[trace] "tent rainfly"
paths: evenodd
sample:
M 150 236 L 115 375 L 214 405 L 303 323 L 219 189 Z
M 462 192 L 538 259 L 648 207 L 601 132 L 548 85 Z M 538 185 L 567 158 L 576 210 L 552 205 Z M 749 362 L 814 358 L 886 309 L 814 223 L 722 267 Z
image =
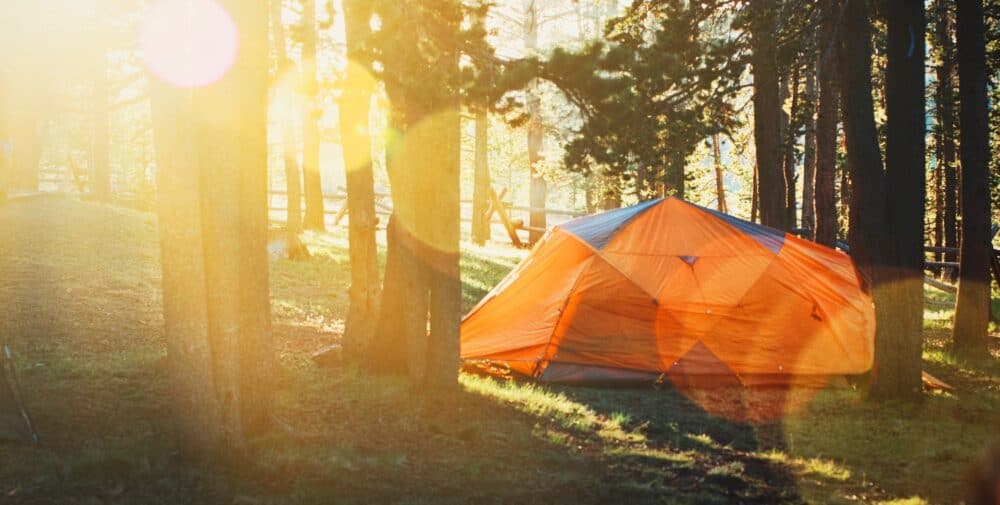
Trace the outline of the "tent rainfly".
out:
M 670 197 L 568 221 L 550 230 L 530 254 L 462 320 L 461 358 L 504 364 L 514 371 L 543 381 L 568 383 L 645 381 L 667 378 L 677 384 L 697 378 L 700 384 L 731 384 L 734 379 L 741 385 L 806 383 L 832 375 L 859 374 L 872 368 L 875 322 L 873 301 L 849 256 L 804 239 Z

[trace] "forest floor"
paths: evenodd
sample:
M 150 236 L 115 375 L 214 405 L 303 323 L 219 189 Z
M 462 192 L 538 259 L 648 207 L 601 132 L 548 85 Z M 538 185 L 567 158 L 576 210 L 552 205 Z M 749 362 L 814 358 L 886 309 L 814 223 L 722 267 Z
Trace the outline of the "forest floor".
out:
M 0 445 L 0 503 L 219 503 L 223 504 L 346 503 L 956 503 L 964 497 L 964 474 L 1000 432 L 1000 341 L 993 339 L 991 359 L 970 363 L 947 352 L 950 297 L 929 291 L 924 368 L 957 388 L 954 394 L 928 393 L 920 404 L 869 403 L 852 387 L 829 388 L 770 421 L 749 423 L 706 413 L 696 395 L 686 396 L 669 387 L 624 389 L 558 387 L 462 374 L 462 394 L 446 400 L 427 399 L 401 380 L 372 377 L 349 367 L 319 369 L 310 361 L 310 353 L 338 340 L 347 308 L 348 262 L 344 230 L 304 236 L 314 255 L 307 261 L 272 260 L 271 279 L 275 337 L 281 367 L 274 375 L 278 395 L 275 415 L 292 427 L 252 441 L 249 459 L 224 466 L 192 464 L 179 457 L 171 433 L 170 390 L 166 382 L 155 218 L 151 214 L 55 197 L 35 197 L 0 203 L 0 336 L 14 348 L 28 406 L 42 439 L 39 446 Z M 464 303 L 467 309 L 516 264 L 525 252 L 499 246 L 484 248 L 466 246 L 463 252 Z

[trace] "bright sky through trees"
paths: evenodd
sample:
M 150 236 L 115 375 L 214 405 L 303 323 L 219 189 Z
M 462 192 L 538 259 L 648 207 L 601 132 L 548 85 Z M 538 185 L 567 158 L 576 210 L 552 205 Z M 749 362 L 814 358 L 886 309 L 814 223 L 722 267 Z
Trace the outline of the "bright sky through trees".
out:
M 224 75 L 234 63 L 238 49 L 237 30 L 229 13 L 214 0 L 160 0 L 145 14 L 140 33 L 140 44 L 145 65 L 157 76 L 172 84 L 182 87 L 199 87 L 215 82 Z

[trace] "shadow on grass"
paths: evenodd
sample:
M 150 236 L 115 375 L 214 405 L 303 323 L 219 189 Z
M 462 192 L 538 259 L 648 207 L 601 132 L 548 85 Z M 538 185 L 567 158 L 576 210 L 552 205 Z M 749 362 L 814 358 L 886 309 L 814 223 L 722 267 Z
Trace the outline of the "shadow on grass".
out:
M 710 414 L 675 388 L 667 386 L 662 388 L 614 389 L 559 387 L 554 390 L 591 409 L 599 416 L 617 422 L 623 431 L 635 434 L 633 443 L 605 451 L 610 463 L 623 472 L 625 479 L 617 484 L 626 488 L 656 490 L 676 496 L 680 502 L 701 503 L 794 503 L 800 502 L 793 473 L 783 464 L 760 456 L 761 452 L 783 446 L 783 437 L 774 430 L 781 430 L 778 424 L 755 426 Z M 736 391 L 722 394 L 739 395 Z

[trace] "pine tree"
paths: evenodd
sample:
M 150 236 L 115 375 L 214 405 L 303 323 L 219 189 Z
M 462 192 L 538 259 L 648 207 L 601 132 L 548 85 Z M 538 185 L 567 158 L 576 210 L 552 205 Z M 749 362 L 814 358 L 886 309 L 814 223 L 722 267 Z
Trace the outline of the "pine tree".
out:
M 325 209 L 321 178 L 319 129 L 320 109 L 318 99 L 319 85 L 317 79 L 317 33 L 316 14 L 317 4 L 316 0 L 303 0 L 302 9 L 302 31 L 301 84 L 303 95 L 301 118 L 302 124 L 302 160 L 305 206 L 304 227 L 311 230 L 325 230 Z
M 261 433 L 270 423 L 274 360 L 271 338 L 267 246 L 267 154 L 266 131 L 268 10 L 266 0 L 229 0 L 220 4 L 230 12 L 238 29 L 240 52 L 234 65 L 222 79 L 199 89 L 183 89 L 153 79 L 153 112 L 160 195 L 160 239 L 163 263 L 164 317 L 171 376 L 181 432 L 188 448 L 195 452 L 217 454 L 226 449 L 243 450 L 245 434 Z
M 991 224 L 988 163 L 990 158 L 986 56 L 984 8 L 982 0 L 957 0 L 957 41 L 960 101 L 960 153 L 962 168 L 962 236 L 960 258 L 960 274 L 953 333 L 955 347 L 962 352 L 974 355 L 987 354 L 988 323 L 990 316 L 990 255 L 992 251 L 990 228 Z
M 371 158 L 372 148 L 368 120 L 375 83 L 369 57 L 371 5 L 367 0 L 344 0 L 343 5 L 348 63 L 340 104 L 340 120 L 343 156 L 346 169 L 347 201 L 349 220 L 349 249 L 351 268 L 350 305 L 345 324 L 343 350 L 348 358 L 357 359 L 373 338 L 377 319 L 377 307 L 380 290 L 375 233 L 377 220 L 374 195 L 374 177 Z
M 890 314 L 893 326 L 886 331 L 880 331 L 876 346 L 877 371 L 871 392 L 875 398 L 903 398 L 919 396 L 921 389 L 921 366 L 923 319 L 924 216 L 925 208 L 925 118 L 924 73 L 926 24 L 923 3 L 906 0 L 890 0 L 887 4 L 888 45 L 886 77 L 886 184 L 893 189 L 885 194 L 888 227 L 881 232 L 887 234 L 886 248 L 888 253 L 883 269 L 886 273 L 878 282 L 890 284 L 893 296 L 877 306 L 878 311 Z

